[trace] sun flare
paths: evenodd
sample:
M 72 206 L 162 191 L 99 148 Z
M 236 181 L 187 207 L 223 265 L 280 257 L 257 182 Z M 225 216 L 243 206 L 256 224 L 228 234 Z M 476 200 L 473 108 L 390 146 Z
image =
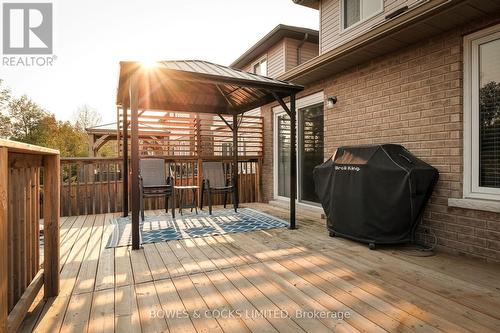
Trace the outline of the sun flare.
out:
M 141 66 L 147 69 L 151 69 L 156 67 L 158 66 L 158 62 L 157 61 L 149 60 L 145 60 L 141 61 Z

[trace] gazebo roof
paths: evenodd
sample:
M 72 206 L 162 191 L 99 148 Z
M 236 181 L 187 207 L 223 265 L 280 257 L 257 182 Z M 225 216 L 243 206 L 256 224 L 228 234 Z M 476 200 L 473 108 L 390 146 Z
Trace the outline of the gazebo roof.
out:
M 111 123 L 101 124 L 85 128 L 85 131 L 89 134 L 116 134 L 117 129 L 118 129 L 116 121 Z
M 161 61 L 150 67 L 145 66 L 139 62 L 121 62 L 117 100 L 117 105 L 121 105 L 131 100 L 129 94 L 131 85 L 135 86 L 137 93 L 138 109 L 147 110 L 176 111 L 221 114 L 238 114 L 266 104 L 275 100 L 275 94 L 282 98 L 303 90 L 303 86 L 263 76 L 245 72 L 241 70 L 200 60 L 182 60 L 180 61 Z

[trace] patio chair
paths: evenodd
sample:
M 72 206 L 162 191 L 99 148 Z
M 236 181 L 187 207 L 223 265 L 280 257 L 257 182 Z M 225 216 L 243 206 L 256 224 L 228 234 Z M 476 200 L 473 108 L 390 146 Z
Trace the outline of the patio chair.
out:
M 212 194 L 224 193 L 224 208 L 226 208 L 227 198 L 228 193 L 232 193 L 235 213 L 237 210 L 237 201 L 235 187 L 232 180 L 232 176 L 229 180 L 225 175 L 224 170 L 224 166 L 222 162 L 202 162 L 202 170 L 203 176 L 201 194 L 200 209 L 203 209 L 203 201 L 205 191 L 207 195 L 210 216 L 212 213 Z
M 140 184 L 140 193 L 141 215 L 143 221 L 144 219 L 144 198 L 149 197 L 165 197 L 165 210 L 168 214 L 168 207 L 169 197 L 172 197 L 172 217 L 175 218 L 175 204 L 174 181 L 173 177 L 169 176 L 165 177 L 165 162 L 161 159 L 140 159 L 140 172 L 139 176 Z

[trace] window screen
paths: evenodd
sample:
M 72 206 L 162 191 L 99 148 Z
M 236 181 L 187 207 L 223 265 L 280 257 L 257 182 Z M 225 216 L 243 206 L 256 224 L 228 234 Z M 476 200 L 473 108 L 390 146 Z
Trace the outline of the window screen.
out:
M 349 27 L 358 22 L 361 20 L 361 10 L 360 3 L 361 5 L 361 0 L 344 0 L 344 28 L 345 28 Z
M 479 46 L 479 146 L 479 186 L 486 187 L 500 188 L 500 38 Z
M 383 0 L 343 0 L 343 27 L 347 28 L 357 23 L 367 19 L 379 12 L 383 10 Z

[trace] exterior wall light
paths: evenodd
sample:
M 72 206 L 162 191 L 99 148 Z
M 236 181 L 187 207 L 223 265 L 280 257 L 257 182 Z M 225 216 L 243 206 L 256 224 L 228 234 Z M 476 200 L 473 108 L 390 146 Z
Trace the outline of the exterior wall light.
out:
M 327 98 L 327 106 L 328 108 L 332 108 L 337 102 L 337 98 L 336 96 L 332 96 Z

